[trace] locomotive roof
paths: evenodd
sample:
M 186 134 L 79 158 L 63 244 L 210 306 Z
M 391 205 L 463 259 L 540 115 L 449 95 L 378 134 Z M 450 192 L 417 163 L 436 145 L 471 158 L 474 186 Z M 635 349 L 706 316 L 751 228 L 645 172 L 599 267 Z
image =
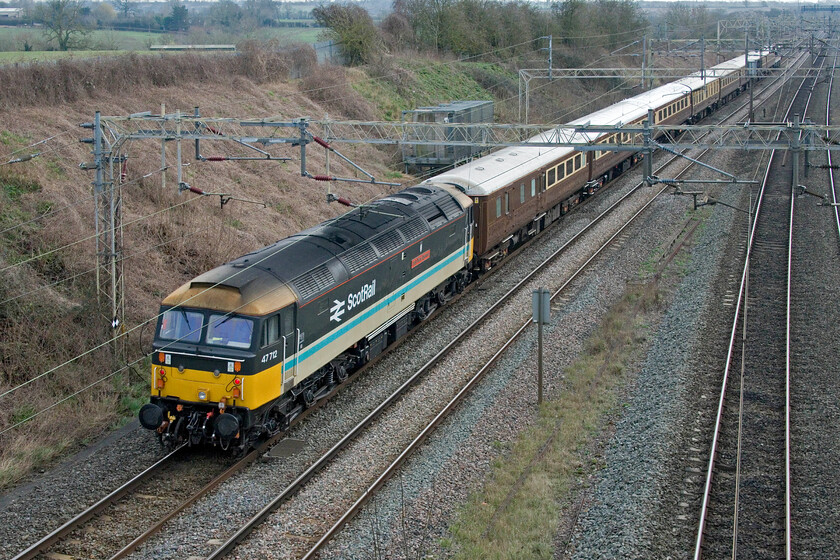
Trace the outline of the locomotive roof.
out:
M 574 148 L 569 146 L 547 147 L 530 147 L 523 145 L 504 148 L 425 181 L 424 184 L 446 184 L 457 185 L 470 196 L 486 196 L 574 152 Z M 574 125 L 621 126 L 642 120 L 646 117 L 648 109 L 660 106 L 669 99 L 675 100 L 691 91 L 698 90 L 714 79 L 727 75 L 744 67 L 744 54 L 705 70 L 705 79 L 699 71 L 686 77 L 631 97 L 568 123 Z M 571 129 L 561 128 L 564 136 L 571 136 L 573 141 L 592 142 L 609 133 L 572 133 Z M 545 143 L 552 141 L 553 131 L 547 131 L 531 138 L 527 141 Z M 758 59 L 760 53 L 750 52 L 750 61 Z
M 243 314 L 258 315 L 271 312 L 295 301 L 305 302 L 358 274 L 372 265 L 462 213 L 469 200 L 451 187 L 415 186 L 356 208 L 338 217 L 278 241 L 204 273 L 182 286 L 163 301 L 164 305 L 182 304 L 191 307 L 205 307 Z

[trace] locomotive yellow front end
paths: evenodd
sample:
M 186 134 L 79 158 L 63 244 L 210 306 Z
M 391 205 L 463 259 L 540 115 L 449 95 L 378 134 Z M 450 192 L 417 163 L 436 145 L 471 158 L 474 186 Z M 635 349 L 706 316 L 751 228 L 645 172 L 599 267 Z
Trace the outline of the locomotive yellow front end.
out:
M 283 392 L 283 360 L 281 350 L 266 350 L 266 338 L 279 322 L 270 319 L 293 313 L 295 298 L 286 285 L 264 281 L 265 277 L 248 274 L 237 283 L 225 277 L 236 273 L 216 270 L 206 273 L 213 278 L 199 278 L 183 286 L 163 301 L 153 345 L 150 402 L 142 407 L 139 416 L 141 424 L 148 429 L 157 431 L 165 443 L 176 444 L 185 441 L 192 445 L 204 443 L 228 448 L 232 445 L 245 448 L 262 434 L 278 429 L 264 412 Z

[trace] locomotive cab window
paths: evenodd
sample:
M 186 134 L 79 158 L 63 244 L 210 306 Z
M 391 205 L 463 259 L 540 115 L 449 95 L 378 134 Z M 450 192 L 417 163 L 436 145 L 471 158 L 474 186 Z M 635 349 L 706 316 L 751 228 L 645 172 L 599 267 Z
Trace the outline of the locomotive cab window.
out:
M 158 337 L 162 339 L 196 343 L 200 341 L 203 317 L 202 313 L 186 311 L 181 308 L 166 310 L 161 319 Z
M 205 341 L 207 344 L 235 348 L 250 348 L 254 325 L 252 320 L 244 318 L 221 314 L 214 314 L 210 316 L 207 334 Z
M 279 315 L 273 315 L 264 321 L 261 340 L 261 347 L 265 347 L 275 343 L 280 339 L 280 319 Z

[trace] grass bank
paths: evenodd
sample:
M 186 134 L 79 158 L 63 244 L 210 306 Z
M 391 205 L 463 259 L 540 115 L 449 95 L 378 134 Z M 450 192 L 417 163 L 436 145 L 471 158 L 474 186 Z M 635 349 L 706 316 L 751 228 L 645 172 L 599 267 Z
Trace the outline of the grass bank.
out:
M 470 559 L 555 558 L 557 528 L 575 500 L 576 491 L 587 485 L 587 478 L 603 466 L 598 456 L 593 454 L 593 443 L 620 405 L 621 390 L 632 374 L 627 368 L 645 347 L 649 328 L 661 312 L 662 287 L 656 279 L 651 279 L 631 285 L 621 300 L 613 306 L 589 340 L 578 360 L 566 369 L 560 395 L 543 403 L 537 422 L 516 440 L 509 451 L 495 461 L 486 483 L 481 490 L 470 497 L 452 528 L 453 541 L 442 543 L 455 551 L 455 558 Z

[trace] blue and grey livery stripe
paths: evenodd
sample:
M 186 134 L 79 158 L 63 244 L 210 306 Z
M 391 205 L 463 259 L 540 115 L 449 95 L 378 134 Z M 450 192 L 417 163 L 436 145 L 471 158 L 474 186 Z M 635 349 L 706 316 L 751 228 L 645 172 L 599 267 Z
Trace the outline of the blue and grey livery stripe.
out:
M 470 246 L 466 245 L 419 276 L 390 294 L 373 306 L 352 318 L 346 323 L 333 330 L 326 336 L 301 352 L 297 362 L 298 366 L 336 339 L 355 327 L 362 322 L 400 298 L 402 294 L 409 291 L 457 259 L 464 259 Z M 284 372 L 295 365 L 295 356 L 290 356 L 283 364 Z

